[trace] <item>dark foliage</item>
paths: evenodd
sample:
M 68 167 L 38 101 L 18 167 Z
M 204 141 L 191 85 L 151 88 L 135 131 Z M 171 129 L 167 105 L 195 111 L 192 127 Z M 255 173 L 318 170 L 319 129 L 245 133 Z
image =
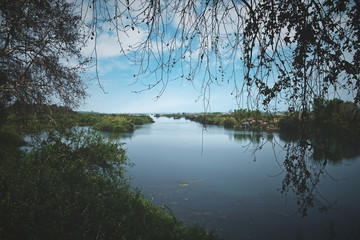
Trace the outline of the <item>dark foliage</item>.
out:
M 18 151 L 12 151 L 8 148 L 0 148 L 0 183 L 1 188 L 0 203 L 0 239 L 175 239 L 193 240 L 204 239 L 218 239 L 214 235 L 198 227 L 187 227 L 163 210 L 147 200 L 136 190 L 131 189 L 124 175 L 125 166 L 129 164 L 124 150 L 120 144 L 103 139 L 99 134 L 92 132 L 68 132 L 64 134 L 50 133 L 46 139 L 29 153 Z
M 4 115 L 6 108 L 15 103 L 22 104 L 44 104 L 52 102 L 55 98 L 59 99 L 62 103 L 68 106 L 75 105 L 85 96 L 84 85 L 79 76 L 84 62 L 80 52 L 81 35 L 79 31 L 80 17 L 74 14 L 72 4 L 64 0 L 49 1 L 3 0 L 0 4 L 0 109 L 2 115 Z

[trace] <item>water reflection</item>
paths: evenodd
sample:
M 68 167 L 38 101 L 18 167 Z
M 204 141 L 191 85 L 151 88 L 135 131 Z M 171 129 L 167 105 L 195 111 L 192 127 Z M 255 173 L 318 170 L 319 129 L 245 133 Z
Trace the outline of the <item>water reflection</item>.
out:
M 301 141 L 300 137 L 275 133 L 240 131 L 209 125 L 205 131 L 200 124 L 188 121 L 159 118 L 154 124 L 148 125 L 134 132 L 134 136 L 126 142 L 129 158 L 135 163 L 135 167 L 129 170 L 129 175 L 134 176 L 133 185 L 141 187 L 145 193 L 154 198 L 155 203 L 168 206 L 179 219 L 187 223 L 205 224 L 226 239 L 269 239 L 269 235 L 275 239 L 325 239 L 335 231 L 338 236 L 344 236 L 351 231 L 359 229 L 358 218 L 360 211 L 358 204 L 360 200 L 360 192 L 356 187 L 360 179 L 358 172 L 360 168 L 360 161 L 334 160 L 330 153 L 343 155 L 350 158 L 358 155 L 357 142 L 346 143 L 338 137 Z M 346 178 L 346 181 L 337 180 Z M 200 152 L 203 145 L 204 151 Z
M 234 138 L 236 141 L 243 142 L 244 140 L 248 140 L 250 143 L 255 144 L 262 144 L 266 142 L 267 141 L 272 141 L 274 136 L 273 135 L 272 133 L 268 132 L 252 132 L 244 131 L 242 132 L 238 132 L 234 134 Z
M 244 145 L 242 146 L 253 152 L 252 153 L 253 161 L 256 161 L 256 152 L 260 150 L 269 142 L 273 142 L 274 140 L 274 136 L 271 132 L 251 131 L 243 131 L 234 134 L 234 140 L 243 144 Z
M 311 147 L 311 159 L 315 161 L 329 161 L 333 164 L 337 164 L 342 162 L 344 160 L 355 159 L 360 155 L 359 140 L 360 140 L 358 136 L 345 136 L 342 134 L 324 134 L 321 136 L 314 136 L 309 140 L 308 147 Z M 280 140 L 281 140 L 287 143 L 292 142 L 297 142 L 299 143 L 304 142 L 298 135 L 282 133 L 283 134 L 279 134 Z
M 326 171 L 327 160 L 312 161 L 311 157 L 313 154 L 313 149 L 311 141 L 307 140 L 298 140 L 300 141 L 286 143 L 284 147 L 286 154 L 282 167 L 285 174 L 280 192 L 285 196 L 290 192 L 294 193 L 296 196 L 296 202 L 298 206 L 297 212 L 301 214 L 303 218 L 308 215 L 308 209 L 311 208 L 317 207 L 320 212 L 326 212 L 335 204 L 329 202 L 319 191 L 317 187 L 320 182 L 320 177 L 327 172 Z
M 333 181 L 338 181 L 334 178 L 326 171 L 327 164 L 338 164 L 347 159 L 356 159 L 360 154 L 360 149 L 357 144 L 358 139 L 351 138 L 338 135 L 328 135 L 325 137 L 314 137 L 310 139 L 305 139 L 293 134 L 287 134 L 283 133 L 279 135 L 279 139 L 284 142 L 283 149 L 285 153 L 285 157 L 281 164 L 279 164 L 282 172 L 275 177 L 283 176 L 282 185 L 279 192 L 286 198 L 290 193 L 296 195 L 296 202 L 298 209 L 295 214 L 298 213 L 303 217 L 308 216 L 308 210 L 312 208 L 316 208 L 321 212 L 326 212 L 334 206 L 336 202 L 330 202 L 319 190 L 318 186 L 322 177 L 329 176 Z M 266 142 L 271 141 L 274 147 L 276 145 L 276 140 L 273 134 L 257 132 L 244 132 L 234 134 L 234 139 L 242 141 L 246 140 L 251 144 L 255 144 L 254 153 L 262 148 Z M 282 144 L 277 144 L 279 147 Z
M 134 134 L 133 132 L 126 133 L 120 132 L 102 132 L 102 134 L 105 138 L 106 137 L 111 140 L 131 140 L 133 138 Z

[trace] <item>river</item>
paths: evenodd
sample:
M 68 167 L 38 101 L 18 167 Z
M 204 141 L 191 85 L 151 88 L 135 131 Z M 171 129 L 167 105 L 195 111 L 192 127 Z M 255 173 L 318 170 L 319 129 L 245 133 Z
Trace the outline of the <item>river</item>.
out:
M 325 145 L 330 145 L 330 155 L 317 150 L 313 155 L 313 149 L 305 148 L 281 135 L 230 130 L 215 126 L 207 126 L 205 130 L 201 124 L 183 119 L 156 118 L 154 124 L 147 124 L 122 138 L 129 158 L 136 166 L 129 168 L 128 175 L 132 177 L 131 184 L 141 189 L 156 204 L 163 205 L 180 220 L 186 223 L 197 223 L 213 230 L 225 240 L 242 239 L 360 239 L 360 162 L 359 143 L 344 145 L 340 143 L 327 140 Z

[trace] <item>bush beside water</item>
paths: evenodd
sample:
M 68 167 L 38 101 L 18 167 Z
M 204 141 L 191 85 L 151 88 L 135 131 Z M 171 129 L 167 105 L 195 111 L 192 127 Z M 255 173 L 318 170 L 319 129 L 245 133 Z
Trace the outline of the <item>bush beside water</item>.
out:
M 0 124 L 0 213 L 1 217 L 0 228 L 0 239 L 197 239 L 218 239 L 215 235 L 198 226 L 186 226 L 160 206 L 156 206 L 144 197 L 140 191 L 131 188 L 124 176 L 125 169 L 130 163 L 121 144 L 103 138 L 95 131 L 63 130 L 75 126 L 88 126 L 103 131 L 134 131 L 137 125 L 153 122 L 150 116 L 138 116 L 111 114 L 77 113 L 65 108 L 50 106 L 53 115 L 38 113 L 38 115 L 19 116 L 15 110 L 9 113 L 7 118 Z M 280 127 L 280 131 L 298 133 L 303 116 L 296 112 L 273 115 L 258 111 L 236 110 L 230 113 L 188 114 L 165 115 L 177 119 L 182 117 L 205 124 L 213 124 L 231 128 L 243 128 L 248 125 L 253 129 L 262 129 L 271 130 Z M 360 131 L 360 109 L 356 104 L 335 99 L 331 100 L 316 99 L 311 110 L 307 114 L 307 126 L 313 134 L 333 131 L 359 135 Z M 24 144 L 21 134 L 53 129 L 61 130 L 62 133 L 52 132 L 29 152 L 21 151 L 19 147 Z M 322 151 L 316 155 L 323 155 Z
M 54 132 L 49 133 L 47 138 L 37 145 L 29 152 L 11 149 L 1 144 L 0 153 L 0 170 L 1 202 L 0 213 L 1 217 L 0 238 L 5 239 L 138 239 L 217 239 L 217 237 L 200 227 L 184 225 L 173 216 L 166 212 L 162 207 L 156 206 L 144 198 L 138 190 L 132 189 L 124 175 L 125 167 L 131 165 L 121 144 L 105 139 L 98 133 L 94 131 L 73 131 L 66 131 L 61 134 Z
M 0 126 L 0 217 L 0 239 L 150 239 L 200 239 L 219 239 L 215 235 L 200 226 L 186 225 L 178 220 L 163 207 L 155 205 L 144 197 L 140 191 L 131 187 L 128 181 L 124 176 L 124 172 L 131 163 L 126 156 L 126 152 L 118 142 L 105 139 L 95 130 L 82 131 L 71 128 L 75 126 L 90 126 L 94 129 L 105 131 L 118 131 L 123 132 L 134 131 L 137 125 L 154 122 L 150 116 L 141 115 L 84 113 L 78 113 L 66 108 L 54 106 L 36 106 L 37 112 L 19 115 L 15 108 L 10 109 L 6 119 L 1 119 Z M 25 133 L 39 134 L 44 131 L 47 136 L 33 146 L 31 151 L 23 151 L 19 148 L 26 144 L 22 138 Z
M 14 129 L 18 129 L 24 133 L 38 132 L 44 130 L 56 130 L 69 128 L 75 126 L 89 126 L 99 131 L 118 132 L 131 132 L 135 130 L 138 125 L 155 122 L 150 116 L 146 115 L 115 114 L 84 113 L 75 112 L 68 108 L 64 107 L 60 107 L 55 105 L 47 106 L 40 105 L 31 107 L 37 110 L 33 112 L 23 115 L 18 114 L 25 111 L 17 111 L 16 106 L 11 109 L 8 115 L 5 123 L 3 127 Z

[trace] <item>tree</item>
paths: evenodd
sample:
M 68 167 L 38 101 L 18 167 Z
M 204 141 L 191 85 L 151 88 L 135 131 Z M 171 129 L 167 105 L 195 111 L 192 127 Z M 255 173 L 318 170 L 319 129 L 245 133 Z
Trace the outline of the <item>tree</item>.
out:
M 311 106 L 312 99 L 319 97 L 331 97 L 341 89 L 355 94 L 354 101 L 360 102 L 359 61 L 360 57 L 359 42 L 360 5 L 358 1 L 302 0 L 293 1 L 265 0 L 250 1 L 240 0 L 207 0 L 203 1 L 189 0 L 172 0 L 167 1 L 153 0 L 123 1 L 119 0 L 109 1 L 96 1 L 78 0 L 82 10 L 91 9 L 92 25 L 93 30 L 101 25 L 106 26 L 117 35 L 123 53 L 132 61 L 139 66 L 139 72 L 133 76 L 137 77 L 143 74 L 157 74 L 156 82 L 148 82 L 147 88 L 162 85 L 159 95 L 164 91 L 169 80 L 181 78 L 190 82 L 201 81 L 204 100 L 208 100 L 209 89 L 212 84 L 232 83 L 234 87 L 232 93 L 238 100 L 245 99 L 248 105 L 258 108 L 261 104 L 268 107 L 282 101 L 288 104 L 289 109 L 304 112 Z M 135 33 L 139 34 L 138 41 L 131 44 L 124 43 L 124 36 Z M 180 66 L 182 70 L 177 70 L 175 66 Z
M 359 3 L 355 1 L 333 1 L 303 0 L 291 1 L 257 0 L 259 1 L 231 0 L 212 1 L 180 0 L 163 1 L 157 0 L 120 0 L 102 1 L 98 0 L 50 1 L 4 0 L 1 4 L 1 43 L 0 58 L 2 69 L 0 86 L 2 107 L 16 100 L 31 102 L 47 102 L 56 94 L 65 104 L 77 102 L 84 94 L 82 83 L 78 77 L 80 66 L 75 67 L 63 63 L 81 59 L 80 47 L 94 41 L 95 62 L 97 60 L 96 41 L 98 35 L 106 31 L 116 35 L 122 52 L 129 60 L 138 65 L 139 71 L 133 76 L 137 79 L 147 74 L 156 76 L 156 80 L 147 82 L 146 89 L 162 86 L 158 96 L 160 97 L 171 79 L 182 79 L 191 83 L 200 82 L 205 103 L 209 100 L 210 88 L 213 84 L 233 84 L 232 93 L 241 104 L 244 99 L 248 107 L 271 106 L 281 101 L 287 103 L 290 110 L 300 110 L 305 113 L 314 98 L 333 96 L 340 89 L 353 93 L 355 102 L 360 102 L 360 82 Z M 136 36 L 136 42 L 125 41 L 130 36 Z
M 0 107 L 1 113 L 15 102 L 30 104 L 49 104 L 57 97 L 63 104 L 74 107 L 86 95 L 84 83 L 80 78 L 80 74 L 86 61 L 81 54 L 81 47 L 84 39 L 80 31 L 81 19 L 74 11 L 74 5 L 65 0 L 36 0 L 32 1 L 26 0 L 1 0 L 0 5 L 0 64 L 1 68 L 0 75 Z

